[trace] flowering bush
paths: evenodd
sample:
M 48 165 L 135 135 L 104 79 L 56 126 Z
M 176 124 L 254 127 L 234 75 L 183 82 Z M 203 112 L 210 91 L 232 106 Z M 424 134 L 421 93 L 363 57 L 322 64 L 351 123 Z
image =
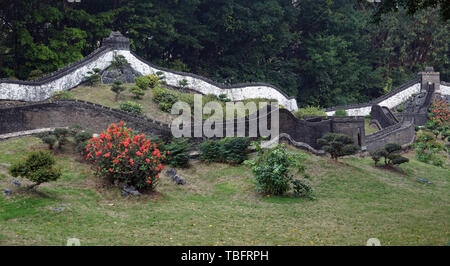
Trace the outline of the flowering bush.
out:
M 139 189 L 147 189 L 152 190 L 156 187 L 159 178 L 159 174 L 164 168 L 161 162 L 166 156 L 162 155 L 156 144 L 151 142 L 143 133 L 139 135 L 134 133 L 131 129 L 126 127 L 124 122 L 121 121 L 119 125 L 111 124 L 106 131 L 102 133 L 97 137 L 91 138 L 85 148 L 87 153 L 86 160 L 96 164 L 96 173 L 112 182 L 116 180 L 136 187 Z
M 450 123 L 450 110 L 449 112 L 450 107 L 449 104 L 445 98 L 436 98 L 430 106 L 429 119 L 439 126 L 441 127 Z

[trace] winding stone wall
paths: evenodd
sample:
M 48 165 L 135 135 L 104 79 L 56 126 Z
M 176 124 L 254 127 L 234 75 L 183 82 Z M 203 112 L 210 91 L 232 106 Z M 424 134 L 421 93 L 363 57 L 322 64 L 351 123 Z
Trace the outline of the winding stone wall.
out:
M 412 121 L 405 121 L 391 126 L 377 132 L 373 134 L 366 136 L 365 141 L 366 139 L 366 148 L 369 152 L 377 149 L 382 148 L 389 143 L 396 143 L 402 145 L 406 145 L 414 142 L 415 137 L 415 133 L 414 124 Z
M 342 109 L 347 111 L 348 116 L 364 116 L 369 115 L 371 111 L 372 105 L 378 105 L 386 107 L 391 109 L 406 101 L 410 96 L 416 93 L 420 93 L 421 87 L 420 79 L 416 78 L 400 86 L 393 90 L 389 93 L 378 98 L 368 103 L 350 105 L 344 106 L 340 106 L 326 109 L 325 111 L 329 116 L 333 116 L 336 110 Z
M 144 75 L 154 73 L 160 71 L 164 73 L 168 85 L 175 86 L 179 86 L 179 82 L 185 78 L 188 82 L 188 86 L 193 90 L 205 94 L 227 94 L 231 100 L 236 101 L 252 98 L 258 98 L 275 99 L 288 110 L 293 111 L 297 109 L 297 103 L 294 97 L 289 97 L 279 89 L 272 85 L 263 83 L 254 83 L 238 84 L 229 86 L 221 84 L 200 76 L 188 73 L 174 71 L 156 66 L 140 58 L 135 54 L 129 51 L 128 39 L 123 37 L 120 33 L 112 32 L 109 38 L 104 39 L 102 47 L 81 60 L 42 78 L 32 81 L 0 80 L 0 100 L 42 101 L 49 98 L 53 92 L 68 90 L 75 87 L 84 81 L 88 71 L 94 68 L 98 68 L 103 70 L 110 66 L 114 54 L 119 54 L 124 56 L 128 61 L 133 69 Z

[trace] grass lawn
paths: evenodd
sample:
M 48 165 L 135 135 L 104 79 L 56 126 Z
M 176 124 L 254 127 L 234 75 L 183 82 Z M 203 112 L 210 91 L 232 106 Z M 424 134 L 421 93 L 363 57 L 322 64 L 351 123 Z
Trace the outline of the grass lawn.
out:
M 65 245 L 68 238 L 79 238 L 83 245 L 364 245 L 369 238 L 375 237 L 380 239 L 382 245 L 449 245 L 450 209 L 449 183 L 450 175 L 448 170 L 416 161 L 411 153 L 406 155 L 412 160 L 396 170 L 374 168 L 371 158 L 348 157 L 337 163 L 325 157 L 318 157 L 294 150 L 305 155 L 305 160 L 317 198 L 313 201 L 288 197 L 265 197 L 256 192 L 252 174 L 246 166 L 230 166 L 223 164 L 209 164 L 193 161 L 190 168 L 178 171 L 190 184 L 179 187 L 163 175 L 157 193 L 136 198 L 121 198 L 118 188 L 104 188 L 100 179 L 91 175 L 89 166 L 81 161 L 78 155 L 68 152 L 58 153 L 58 164 L 64 168 L 62 178 L 56 182 L 41 185 L 35 194 L 13 186 L 5 164 L 10 164 L 32 149 L 44 149 L 45 145 L 36 137 L 25 137 L 0 142 L 0 189 L 11 188 L 15 191 L 13 198 L 7 199 L 0 194 L 0 245 Z M 432 185 L 423 184 L 416 181 L 417 176 L 431 180 Z M 62 212 L 54 212 L 53 207 L 64 207 Z M 20 179 L 23 184 L 28 184 L 26 180 Z
M 365 135 L 369 135 L 374 133 L 378 131 L 378 130 L 375 126 L 371 126 L 370 123 L 370 118 L 367 118 L 366 116 L 365 121 Z

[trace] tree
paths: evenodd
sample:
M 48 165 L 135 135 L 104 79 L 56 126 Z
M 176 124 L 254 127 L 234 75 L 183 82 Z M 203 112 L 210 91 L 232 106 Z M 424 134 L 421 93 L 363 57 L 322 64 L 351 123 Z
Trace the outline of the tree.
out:
M 43 183 L 57 180 L 61 175 L 61 171 L 59 168 L 55 168 L 55 164 L 56 162 L 53 156 L 47 152 L 40 151 L 36 152 L 32 152 L 23 160 L 15 163 L 8 169 L 10 174 L 14 177 L 20 176 L 26 178 L 35 183 L 28 188 L 31 189 Z
M 409 161 L 409 159 L 402 156 L 397 153 L 402 149 L 401 145 L 400 145 L 396 143 L 387 143 L 384 148 L 380 149 L 378 149 L 370 153 L 370 155 L 374 161 L 376 167 L 378 162 L 379 162 L 381 158 L 384 158 L 385 165 L 398 165 Z
M 344 134 L 331 133 L 327 133 L 321 138 L 316 141 L 322 148 L 325 151 L 331 155 L 331 158 L 337 161 L 339 157 L 355 154 L 359 149 L 354 143 L 353 139 L 348 136 Z
M 409 15 L 413 15 L 421 10 L 429 8 L 434 8 L 439 7 L 441 19 L 444 21 L 450 19 L 450 5 L 448 0 L 407 0 L 409 1 L 401 0 L 382 0 L 377 6 L 377 11 L 374 15 L 375 21 L 380 21 L 381 15 L 390 12 L 395 11 L 393 12 L 398 12 L 400 8 L 406 9 Z M 361 2 L 366 0 L 360 0 Z
M 111 88 L 111 92 L 112 90 L 115 94 L 115 101 L 119 101 L 118 100 L 120 93 L 126 89 L 122 84 L 123 84 L 123 82 L 119 80 L 115 80 L 112 85 Z

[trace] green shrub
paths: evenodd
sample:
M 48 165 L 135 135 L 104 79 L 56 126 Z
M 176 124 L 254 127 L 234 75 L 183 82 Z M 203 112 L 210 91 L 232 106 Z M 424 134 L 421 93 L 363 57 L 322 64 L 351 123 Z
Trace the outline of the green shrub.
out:
M 120 109 L 124 111 L 132 113 L 136 115 L 141 115 L 142 113 L 142 105 L 131 101 L 127 101 L 129 102 L 124 102 L 120 104 Z
M 43 142 L 49 145 L 49 149 L 53 149 L 57 141 L 57 140 L 56 136 L 47 134 L 47 135 L 42 136 L 41 139 Z
M 44 76 L 44 72 L 42 72 L 42 71 L 38 69 L 35 69 L 31 71 L 30 72 L 28 76 L 28 80 L 34 80 L 39 78 L 43 76 Z
M 174 104 L 178 101 L 178 97 L 172 92 L 167 89 L 162 88 L 158 87 L 153 90 L 153 101 L 157 103 L 160 110 L 166 112 L 170 112 L 173 105 Z
M 70 136 L 75 137 L 76 135 L 77 134 L 83 130 L 83 127 L 79 125 L 72 125 L 68 127 L 68 132 Z
M 376 166 L 380 159 L 384 157 L 384 161 L 385 165 L 398 165 L 409 161 L 409 159 L 401 156 L 397 153 L 402 149 L 401 145 L 400 145 L 396 143 L 387 143 L 384 148 L 371 152 L 370 154 L 375 163 L 375 167 Z
M 140 77 L 136 77 L 135 80 L 136 86 L 142 90 L 147 90 L 150 86 L 150 81 L 148 77 L 146 76 L 138 76 Z
M 85 148 L 88 143 L 88 141 L 92 136 L 93 135 L 92 132 L 81 131 L 76 134 L 74 138 L 76 147 L 76 151 L 81 153 L 85 154 Z
M 144 89 L 143 91 L 140 87 L 136 86 L 133 86 L 129 88 L 129 92 L 133 94 L 135 99 L 141 99 L 145 94 Z
M 342 156 L 355 154 L 359 149 L 354 143 L 353 139 L 348 136 L 344 134 L 331 133 L 327 133 L 321 138 L 316 141 L 321 146 L 323 150 L 330 154 L 332 159 L 338 160 L 338 157 L 342 157 Z
M 115 80 L 112 85 L 111 88 L 111 92 L 112 90 L 115 94 L 115 101 L 119 101 L 118 100 L 120 93 L 126 89 L 122 84 L 123 84 L 123 82 L 119 80 Z
M 436 155 L 443 150 L 443 146 L 437 142 L 433 134 L 429 132 L 422 132 L 416 137 L 416 142 L 412 145 L 416 151 L 416 158 L 420 161 L 426 163 L 432 163 L 436 165 L 440 164 L 440 158 Z
M 127 65 L 129 64 L 127 60 L 124 55 L 119 55 L 115 54 L 114 56 L 113 54 L 113 59 L 111 63 L 111 67 L 118 70 L 121 69 L 122 69 Z
M 221 149 L 220 150 L 222 161 L 231 164 L 240 164 L 247 159 L 248 152 L 248 147 L 250 144 L 250 139 L 246 137 L 227 137 L 220 140 Z
M 73 94 L 69 91 L 59 91 L 57 92 L 53 92 L 52 95 L 52 99 L 57 100 L 64 100 L 73 99 L 75 98 Z
M 340 109 L 338 110 L 336 110 L 334 116 L 348 116 L 348 114 L 346 110 Z
M 101 69 L 97 68 L 95 68 L 90 71 L 86 72 L 90 75 L 84 77 L 85 79 L 86 84 L 89 86 L 96 86 L 100 84 L 101 82 L 101 73 L 100 75 Z
M 232 101 L 228 98 L 227 94 L 220 94 L 218 97 L 219 100 L 223 102 L 228 102 Z
M 175 167 L 180 167 L 185 168 L 189 166 L 189 149 L 191 145 L 188 141 L 188 139 L 180 138 L 176 138 L 164 146 L 164 151 L 168 152 L 167 153 L 167 156 L 165 162 Z
M 294 193 L 299 196 L 304 196 L 309 193 L 304 194 L 303 190 L 309 188 L 304 188 L 299 182 L 294 180 L 292 173 L 296 170 L 300 173 L 304 173 L 305 167 L 300 163 L 303 159 L 300 155 L 288 152 L 284 144 L 280 144 L 273 148 L 264 150 L 257 146 L 258 156 L 254 159 L 245 161 L 245 164 L 250 167 L 256 179 L 258 190 L 266 194 L 275 195 L 282 195 L 291 189 L 291 183 L 294 187 Z
M 214 140 L 206 140 L 201 143 L 199 147 L 199 151 L 200 155 L 199 156 L 200 160 L 209 162 L 220 162 L 222 158 L 222 156 L 220 152 L 222 148 L 221 146 L 221 142 Z
M 296 117 L 302 119 L 307 116 L 325 116 L 326 118 L 327 114 L 321 109 L 323 108 L 312 106 L 306 106 L 308 107 L 300 108 L 294 113 L 295 118 Z
M 48 152 L 39 151 L 30 153 L 25 159 L 15 163 L 8 169 L 10 174 L 14 177 L 20 176 L 29 180 L 35 183 L 30 188 L 37 186 L 43 183 L 57 180 L 61 175 L 61 170 L 54 167 L 55 163 L 54 157 Z
M 298 197 L 304 197 L 308 198 L 313 199 L 315 198 L 314 193 L 312 187 L 303 181 L 299 179 L 296 179 L 292 181 L 294 195 Z
M 161 83 L 160 79 L 163 79 L 161 78 L 156 74 L 150 74 L 146 76 L 149 83 L 148 87 L 149 86 L 152 89 L 156 87 L 159 87 Z
M 188 86 L 188 81 L 185 79 L 183 79 L 178 82 L 179 87 L 183 88 L 187 88 Z

